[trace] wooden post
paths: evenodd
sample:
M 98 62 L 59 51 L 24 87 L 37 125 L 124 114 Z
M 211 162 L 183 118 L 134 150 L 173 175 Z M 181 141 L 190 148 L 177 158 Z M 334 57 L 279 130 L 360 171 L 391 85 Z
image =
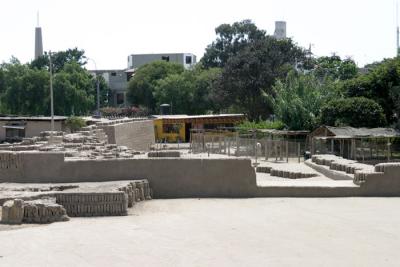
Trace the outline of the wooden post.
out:
M 289 149 L 288 145 L 289 147 L 289 143 L 287 140 L 285 146 L 286 144 L 286 162 L 288 162 L 289 153 Z
M 227 138 L 225 135 L 223 141 L 224 141 L 223 144 L 223 154 L 226 154 L 226 142 L 227 144 L 226 140 Z
M 206 151 L 205 150 L 205 140 L 204 131 L 202 131 L 201 140 L 202 138 L 202 152 Z
M 265 148 L 264 152 L 265 156 L 265 161 L 268 161 L 268 140 L 269 139 L 265 138 Z
M 236 156 L 239 156 L 239 135 L 237 131 L 236 134 Z
M 298 159 L 298 163 L 300 163 L 301 159 L 300 152 L 301 154 L 301 149 L 300 142 L 298 142 L 297 145 L 297 149 Z
M 391 150 L 391 146 L 390 139 L 389 137 L 387 144 L 388 149 L 387 158 L 388 163 L 390 160 Z
M 333 156 L 334 152 L 334 140 L 332 137 L 331 142 L 331 153 Z
M 361 139 L 360 143 L 361 141 L 361 146 L 362 158 L 362 162 L 364 162 L 365 161 L 364 148 L 363 140 Z
M 231 143 L 231 139 L 232 138 L 228 137 L 228 156 L 230 156 L 230 151 Z

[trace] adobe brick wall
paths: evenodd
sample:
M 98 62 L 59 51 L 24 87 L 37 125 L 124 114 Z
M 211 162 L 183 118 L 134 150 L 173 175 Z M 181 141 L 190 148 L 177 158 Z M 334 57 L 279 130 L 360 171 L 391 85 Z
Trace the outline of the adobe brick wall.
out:
M 112 144 L 116 144 L 120 146 L 126 146 L 132 149 L 142 151 L 148 151 L 151 144 L 155 143 L 154 125 L 152 120 L 144 120 L 140 121 L 135 121 L 119 123 L 112 125 L 100 125 L 98 126 L 104 130 L 108 137 L 108 143 Z

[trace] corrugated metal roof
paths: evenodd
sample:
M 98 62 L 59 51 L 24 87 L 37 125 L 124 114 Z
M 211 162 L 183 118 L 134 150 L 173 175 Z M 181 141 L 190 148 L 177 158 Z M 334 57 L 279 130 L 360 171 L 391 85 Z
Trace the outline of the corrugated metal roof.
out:
M 40 121 L 50 121 L 52 117 L 48 116 L 34 116 L 30 117 L 26 116 L 0 116 L 0 121 Z M 54 120 L 58 121 L 61 120 L 65 120 L 69 117 L 63 116 L 54 116 Z
M 393 137 L 400 136 L 400 131 L 397 130 L 392 128 L 363 128 L 343 127 L 339 127 L 325 126 L 331 133 L 335 135 L 336 138 L 343 137 L 343 138 L 354 137 Z
M 158 119 L 191 119 L 210 118 L 215 118 L 234 117 L 244 117 L 244 114 L 224 114 L 206 115 L 188 115 L 182 114 L 184 115 L 154 115 L 152 116 Z

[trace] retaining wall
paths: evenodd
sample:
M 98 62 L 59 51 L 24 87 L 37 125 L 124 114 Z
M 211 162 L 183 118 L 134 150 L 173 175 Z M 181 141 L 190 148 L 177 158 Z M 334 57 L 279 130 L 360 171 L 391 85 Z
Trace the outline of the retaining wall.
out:
M 212 197 L 253 197 L 256 187 L 256 178 L 254 168 L 252 168 L 249 159 L 196 159 L 174 158 L 134 159 L 81 160 L 64 160 L 64 153 L 52 152 L 14 152 L 18 154 L 19 162 L 18 168 L 0 169 L 0 182 L 33 183 L 62 183 L 85 182 L 98 182 L 120 180 L 147 179 L 151 185 L 155 198 Z

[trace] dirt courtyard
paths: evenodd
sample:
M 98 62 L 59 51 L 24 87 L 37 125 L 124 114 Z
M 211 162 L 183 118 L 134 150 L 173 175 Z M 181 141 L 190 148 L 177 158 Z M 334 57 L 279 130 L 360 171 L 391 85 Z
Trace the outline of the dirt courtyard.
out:
M 0 266 L 196 266 L 388 266 L 398 266 L 400 259 L 398 249 L 400 245 L 400 214 L 398 210 L 400 198 L 254 198 L 252 199 L 192 199 L 154 200 L 137 204 L 131 211 L 130 216 L 116 217 L 74 218 L 70 221 L 37 226 L 28 225 L 16 226 L 0 225 Z

